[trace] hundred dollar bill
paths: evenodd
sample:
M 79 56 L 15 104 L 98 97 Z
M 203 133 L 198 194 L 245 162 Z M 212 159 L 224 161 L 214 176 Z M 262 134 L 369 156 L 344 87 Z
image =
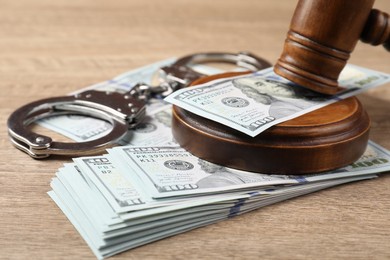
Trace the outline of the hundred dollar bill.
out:
M 92 157 L 85 157 L 75 158 L 74 160 L 84 178 L 91 180 L 97 188 L 102 194 L 114 210 L 114 211 L 118 213 L 144 209 L 149 208 L 166 206 L 176 201 L 163 202 L 165 201 L 156 201 L 143 191 L 142 186 L 136 184 L 140 182 L 136 180 L 132 182 L 125 178 L 121 172 L 111 161 L 109 157 L 105 156 L 96 156 Z
M 86 181 L 92 179 L 97 190 L 105 196 L 106 200 L 110 202 L 112 208 L 117 212 L 121 212 L 132 211 L 137 209 L 161 206 L 165 205 L 163 201 L 158 205 L 153 205 L 154 200 L 144 194 L 140 195 L 144 190 L 144 184 L 128 182 L 124 177 L 122 171 L 118 170 L 116 165 L 112 164 L 108 158 L 103 156 L 95 157 L 84 157 L 75 160 L 81 162 L 82 175 Z M 366 174 L 374 172 L 378 168 L 378 172 L 386 170 L 389 160 L 388 150 L 385 149 L 371 142 L 370 145 L 365 153 L 360 160 L 347 167 L 348 171 L 342 170 L 337 170 L 327 174 L 318 175 L 292 176 L 295 181 L 301 183 L 316 181 L 326 179 L 330 177 L 334 178 L 349 177 L 349 171 L 359 170 L 359 174 Z M 75 186 L 79 181 L 73 179 L 68 181 Z M 59 177 L 73 176 L 69 172 Z M 92 198 L 97 197 L 94 194 Z M 92 186 L 90 182 L 88 186 Z M 85 190 L 85 187 L 80 189 Z
M 122 166 L 122 171 L 126 177 L 132 180 L 142 179 L 143 183 L 143 187 L 155 198 L 171 197 L 181 195 L 191 195 L 212 193 L 225 192 L 243 189 L 248 189 L 256 187 L 287 184 L 296 184 L 299 182 L 286 176 L 261 174 L 248 172 L 232 169 L 211 163 L 196 157 L 179 146 L 164 146 L 132 147 L 128 146 L 110 149 L 109 153 L 118 166 Z
M 159 207 L 163 207 L 181 204 L 189 207 L 200 200 L 204 203 L 216 202 L 220 197 L 222 200 L 231 199 L 236 199 L 237 197 L 225 195 L 223 196 L 215 196 L 212 198 L 206 196 L 188 199 L 189 198 L 181 198 L 165 200 L 154 200 L 145 190 L 142 181 L 137 179 L 135 175 L 131 180 L 125 177 L 127 176 L 113 162 L 112 158 L 108 155 L 104 156 L 99 156 L 74 158 L 77 167 L 81 170 L 81 174 L 85 179 L 89 179 L 94 184 L 116 213 L 120 213 Z M 169 208 L 159 210 L 159 212 L 165 212 L 173 209 L 168 207 Z
M 344 92 L 335 96 L 325 96 L 299 86 L 275 74 L 271 67 L 253 74 L 225 79 L 221 79 L 193 87 L 181 89 L 168 96 L 165 100 L 180 107 L 198 115 L 223 124 L 253 137 L 274 125 L 297 117 L 342 99 L 352 96 L 369 89 L 386 83 L 390 81 L 390 75 L 348 64 L 340 75 L 340 85 L 345 88 Z
M 355 163 L 349 166 L 330 172 L 306 176 L 271 175 L 248 172 L 217 165 L 198 158 L 182 148 L 178 146 L 123 147 L 118 147 L 108 151 L 116 159 L 118 164 L 122 163 L 123 171 L 129 179 L 134 179 L 136 174 L 143 182 L 143 186 L 156 198 L 170 197 L 175 196 L 185 196 L 197 194 L 224 192 L 239 190 L 244 190 L 249 188 L 276 185 L 289 184 L 294 184 L 322 180 L 326 180 L 382 172 L 390 170 L 390 152 L 372 142 L 370 142 L 365 154 Z

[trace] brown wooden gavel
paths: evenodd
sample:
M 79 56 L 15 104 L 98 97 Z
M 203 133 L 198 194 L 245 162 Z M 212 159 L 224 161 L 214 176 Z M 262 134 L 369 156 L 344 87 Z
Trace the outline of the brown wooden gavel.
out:
M 341 90 L 337 81 L 340 73 L 346 64 L 358 40 L 375 45 L 383 44 L 386 49 L 390 52 L 390 18 L 388 14 L 372 8 L 375 0 L 299 0 L 293 16 L 281 56 L 274 67 L 274 71 L 278 74 L 298 84 L 324 94 L 336 94 Z

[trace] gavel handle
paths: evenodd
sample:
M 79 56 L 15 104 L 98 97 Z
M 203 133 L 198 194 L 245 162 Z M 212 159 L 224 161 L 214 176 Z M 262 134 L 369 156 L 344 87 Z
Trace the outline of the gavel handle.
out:
M 380 11 L 376 9 L 372 9 L 369 16 L 362 33 L 360 37 L 360 40 L 366 43 L 373 45 L 378 45 L 383 44 L 386 50 L 390 52 L 390 17 L 387 13 Z

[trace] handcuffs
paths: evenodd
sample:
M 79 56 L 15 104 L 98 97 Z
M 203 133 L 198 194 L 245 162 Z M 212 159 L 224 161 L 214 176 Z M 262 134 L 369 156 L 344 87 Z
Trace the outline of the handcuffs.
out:
M 53 154 L 59 155 L 78 156 L 96 154 L 114 145 L 127 134 L 128 130 L 134 128 L 145 117 L 145 105 L 150 98 L 167 96 L 176 90 L 187 86 L 193 81 L 205 75 L 194 70 L 191 66 L 197 64 L 209 62 L 230 63 L 248 70 L 255 71 L 271 66 L 269 62 L 252 54 L 245 52 L 241 52 L 237 54 L 227 53 L 199 53 L 182 57 L 172 64 L 161 68 L 159 73 L 164 82 L 157 86 L 152 86 L 142 83 L 136 84 L 129 92 L 122 94 L 115 92 L 106 92 L 90 90 L 71 96 L 54 97 L 40 100 L 24 105 L 12 113 L 8 120 L 8 130 L 11 141 L 15 147 L 25 152 L 35 159 L 45 158 Z M 50 137 L 31 131 L 27 126 L 40 119 L 57 115 L 67 115 L 76 114 L 89 116 L 107 121 L 112 125 L 112 129 L 107 135 L 91 141 L 71 143 L 53 141 Z

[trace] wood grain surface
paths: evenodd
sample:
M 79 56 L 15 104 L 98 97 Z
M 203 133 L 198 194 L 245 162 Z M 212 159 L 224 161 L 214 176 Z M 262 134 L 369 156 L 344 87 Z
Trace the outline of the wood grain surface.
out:
M 236 1 L 232 0 L 167 0 L 163 1 L 121 0 L 110 1 L 96 0 L 0 0 L 0 116 L 0 259 L 96 259 L 89 248 L 61 211 L 46 193 L 50 189 L 49 184 L 57 169 L 70 159 L 58 158 L 38 161 L 15 149 L 8 140 L 6 125 L 7 118 L 13 110 L 31 101 L 56 95 L 63 95 L 94 83 L 109 79 L 123 72 L 170 57 L 205 51 L 251 51 L 274 63 L 280 55 L 296 1 L 283 0 L 277 1 L 255 0 Z M 267 207 L 248 214 L 166 239 L 117 255 L 111 259 L 356 259 L 390 259 L 390 174 L 383 174 L 381 178 L 337 187 Z M 390 84 L 358 96 L 372 119 L 371 139 L 390 150 Z M 353 54 L 350 63 L 390 73 L 390 55 L 381 48 L 358 43 Z M 374 7 L 390 13 L 390 0 L 377 0 Z

